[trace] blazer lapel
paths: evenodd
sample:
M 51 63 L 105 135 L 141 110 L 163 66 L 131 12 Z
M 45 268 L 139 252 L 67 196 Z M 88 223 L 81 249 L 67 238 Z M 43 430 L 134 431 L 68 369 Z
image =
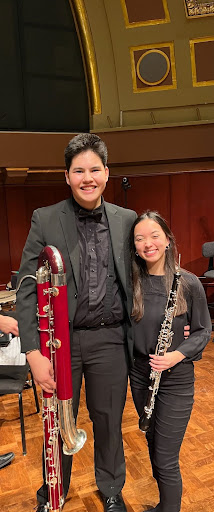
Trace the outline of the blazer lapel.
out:
M 74 211 L 71 198 L 65 202 L 63 209 L 60 213 L 60 220 L 66 243 L 75 279 L 76 287 L 78 290 L 79 283 L 80 261 L 79 247 L 78 240 L 77 230 Z
M 116 268 L 125 292 L 126 294 L 126 277 L 124 255 L 124 238 L 123 231 L 122 216 L 118 214 L 117 206 L 104 202 L 106 214 L 108 220 L 111 239 L 112 245 L 113 254 Z

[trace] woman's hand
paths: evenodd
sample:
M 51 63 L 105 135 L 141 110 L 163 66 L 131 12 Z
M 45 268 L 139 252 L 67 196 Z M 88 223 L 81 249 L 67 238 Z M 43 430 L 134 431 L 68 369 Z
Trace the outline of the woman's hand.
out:
M 149 363 L 152 369 L 152 370 L 156 371 L 160 371 L 160 372 L 168 369 L 174 366 L 185 358 L 185 357 L 182 353 L 177 350 L 170 352 L 166 352 L 165 355 L 161 356 L 155 355 L 156 354 L 151 354 L 149 355 L 150 359 Z
M 53 393 L 54 389 L 56 389 L 56 384 L 54 380 L 54 373 L 52 365 L 48 358 L 42 355 L 39 350 L 36 350 L 31 352 L 27 355 L 27 359 L 32 371 L 35 383 L 40 385 L 41 388 L 48 393 Z

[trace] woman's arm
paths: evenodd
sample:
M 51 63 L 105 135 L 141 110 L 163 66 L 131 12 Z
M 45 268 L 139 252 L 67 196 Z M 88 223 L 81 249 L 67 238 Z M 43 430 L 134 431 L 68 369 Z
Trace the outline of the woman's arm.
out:
M 202 284 L 196 276 L 192 274 L 187 274 L 188 280 L 189 291 L 191 299 L 190 304 L 188 310 L 188 315 L 190 319 L 190 335 L 188 339 L 182 341 L 180 345 L 176 349 L 183 354 L 187 358 L 192 360 L 196 360 L 200 358 L 202 353 L 210 338 L 212 330 L 212 325 L 210 315 L 208 308 L 206 296 Z
M 207 304 L 207 300 L 205 294 L 202 284 L 196 276 L 192 274 L 185 274 L 187 279 L 189 292 L 191 300 L 188 302 L 189 306 L 188 315 L 190 319 L 190 334 L 188 338 L 183 340 L 174 351 L 168 352 L 163 356 L 157 356 L 150 353 L 150 364 L 152 369 L 156 371 L 163 371 L 172 367 L 184 359 L 195 360 L 200 359 L 203 350 L 210 339 L 212 328 L 210 316 Z

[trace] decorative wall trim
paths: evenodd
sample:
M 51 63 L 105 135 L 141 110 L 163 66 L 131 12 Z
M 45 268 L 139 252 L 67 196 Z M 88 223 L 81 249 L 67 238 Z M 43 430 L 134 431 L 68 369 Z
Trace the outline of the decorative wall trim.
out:
M 191 57 L 192 75 L 193 87 L 209 86 L 213 86 L 214 84 L 214 80 L 210 80 L 198 81 L 197 76 L 197 69 L 195 51 L 195 45 L 205 42 L 214 42 L 214 37 L 208 37 L 204 38 L 198 38 L 190 40 L 190 53 Z M 207 64 L 209 65 L 209 61 Z
M 92 115 L 97 114 L 101 114 L 101 104 L 100 91 L 96 58 L 94 46 L 91 32 L 88 18 L 84 3 L 84 0 L 69 0 L 70 5 L 72 10 L 81 48 L 83 60 L 88 86 L 90 105 Z
M 184 0 L 186 15 L 188 18 L 199 17 L 214 15 L 214 1 L 211 1 L 201 2 L 197 0 Z
M 9 167 L 5 169 L 5 173 L 4 178 L 6 184 L 21 184 L 25 183 L 29 169 L 30 168 L 21 168 Z
M 128 12 L 126 4 L 126 0 L 120 0 L 123 12 L 125 23 L 126 28 L 132 28 L 139 27 L 147 25 L 155 25 L 159 24 L 168 23 L 171 21 L 170 18 L 167 2 L 167 0 L 162 0 L 164 10 L 165 14 L 165 18 L 161 19 L 155 19 L 144 21 L 131 22 L 129 21 Z

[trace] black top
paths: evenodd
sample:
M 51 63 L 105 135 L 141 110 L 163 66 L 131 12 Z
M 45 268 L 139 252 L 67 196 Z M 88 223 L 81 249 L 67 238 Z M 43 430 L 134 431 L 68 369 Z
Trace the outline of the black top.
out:
M 189 360 L 197 360 L 201 358 L 201 353 L 210 338 L 212 327 L 203 286 L 195 275 L 182 271 L 182 274 L 187 284 L 185 291 L 185 297 L 187 301 L 187 312 L 173 319 L 172 330 L 174 333 L 171 346 L 167 351 L 179 350 Z M 155 352 L 158 337 L 165 314 L 165 309 L 167 302 L 167 294 L 164 283 L 164 276 L 150 275 L 143 280 L 144 300 L 144 315 L 139 322 L 134 322 L 135 354 L 145 356 Z M 190 335 L 188 339 L 184 340 L 184 326 L 190 324 Z

